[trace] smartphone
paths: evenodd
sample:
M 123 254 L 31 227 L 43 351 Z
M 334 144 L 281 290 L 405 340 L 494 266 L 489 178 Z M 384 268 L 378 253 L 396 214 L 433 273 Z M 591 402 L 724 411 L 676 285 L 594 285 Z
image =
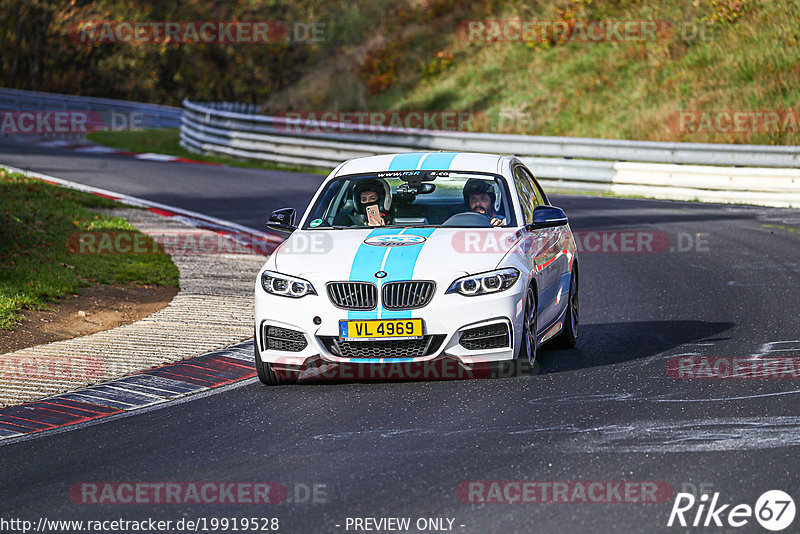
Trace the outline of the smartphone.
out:
M 368 226 L 379 226 L 383 225 L 382 217 L 381 217 L 379 209 L 377 205 L 371 205 L 366 207 L 366 211 L 368 220 Z

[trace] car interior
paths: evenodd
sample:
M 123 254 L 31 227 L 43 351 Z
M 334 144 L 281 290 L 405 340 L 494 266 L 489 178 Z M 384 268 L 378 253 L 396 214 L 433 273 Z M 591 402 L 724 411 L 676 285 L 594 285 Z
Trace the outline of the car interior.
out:
M 436 195 L 422 194 L 410 194 L 403 190 L 401 181 L 389 180 L 392 191 L 392 205 L 394 225 L 409 226 L 424 226 L 431 225 L 479 227 L 490 226 L 487 218 L 479 214 L 474 214 L 467 211 L 460 188 L 440 188 Z M 352 217 L 345 216 L 356 212 L 352 194 L 358 181 L 349 181 L 346 186 L 339 191 L 332 200 L 323 220 L 332 225 L 335 219 L 338 226 L 361 226 L 363 225 Z M 502 195 L 498 195 L 495 209 L 500 213 L 504 213 Z M 436 191 L 436 187 L 431 187 L 430 192 Z M 492 183 L 492 179 L 486 181 Z

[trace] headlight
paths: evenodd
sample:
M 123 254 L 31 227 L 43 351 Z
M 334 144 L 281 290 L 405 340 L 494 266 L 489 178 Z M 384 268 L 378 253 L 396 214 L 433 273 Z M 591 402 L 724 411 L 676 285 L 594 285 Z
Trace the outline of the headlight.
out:
M 454 281 L 445 293 L 459 293 L 466 296 L 472 296 L 498 292 L 506 290 L 513 286 L 520 274 L 518 270 L 514 268 L 507 268 L 499 270 L 463 277 Z
M 263 289 L 268 293 L 281 296 L 293 298 L 300 298 L 306 295 L 315 295 L 317 294 L 311 283 L 303 279 L 273 272 L 269 271 L 263 271 L 261 278 L 261 284 Z

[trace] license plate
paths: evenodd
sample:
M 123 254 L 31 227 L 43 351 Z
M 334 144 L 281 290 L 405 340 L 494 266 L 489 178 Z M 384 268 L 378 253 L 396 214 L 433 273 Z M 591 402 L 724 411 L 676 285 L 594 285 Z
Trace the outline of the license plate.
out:
M 393 319 L 391 320 L 343 320 L 339 322 L 340 326 L 340 338 L 348 340 L 361 340 L 387 338 L 396 339 L 421 339 L 423 336 L 423 326 L 422 319 Z

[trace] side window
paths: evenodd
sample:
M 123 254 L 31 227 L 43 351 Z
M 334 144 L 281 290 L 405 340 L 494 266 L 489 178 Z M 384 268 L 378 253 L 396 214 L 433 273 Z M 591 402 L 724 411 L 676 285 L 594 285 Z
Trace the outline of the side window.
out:
M 541 188 L 538 183 L 527 169 L 520 167 L 523 173 L 533 185 L 534 190 L 535 194 L 537 200 L 536 205 L 548 205 L 549 203 L 546 196 Z
M 541 202 L 537 197 L 536 191 L 532 181 L 524 171 L 520 165 L 514 168 L 514 182 L 520 200 L 524 223 L 527 224 L 531 223 L 533 219 L 533 208 Z

